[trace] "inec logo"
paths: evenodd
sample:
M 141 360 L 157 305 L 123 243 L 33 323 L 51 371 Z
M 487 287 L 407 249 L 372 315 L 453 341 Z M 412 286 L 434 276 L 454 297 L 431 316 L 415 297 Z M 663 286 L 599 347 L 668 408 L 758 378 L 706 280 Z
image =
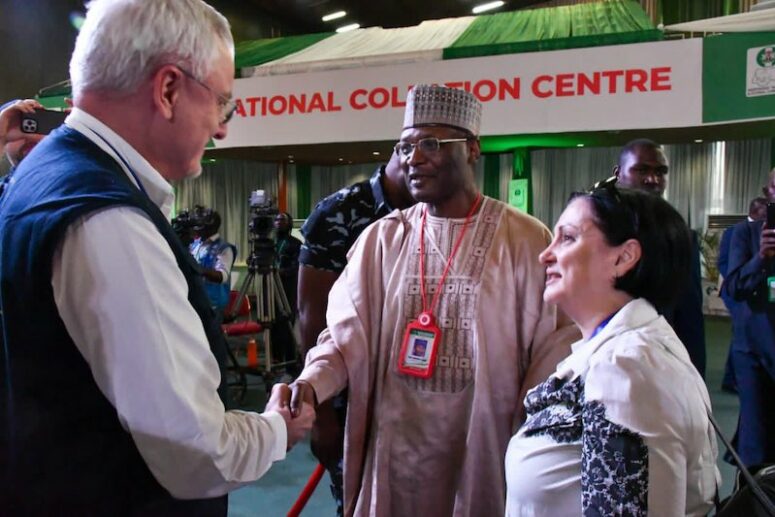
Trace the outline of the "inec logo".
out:
M 748 49 L 747 54 L 746 81 L 746 97 L 754 97 L 775 94 L 775 44 Z
M 756 57 L 756 61 L 759 66 L 767 68 L 773 67 L 775 64 L 775 49 L 772 47 L 766 47 L 761 49 L 758 53 Z

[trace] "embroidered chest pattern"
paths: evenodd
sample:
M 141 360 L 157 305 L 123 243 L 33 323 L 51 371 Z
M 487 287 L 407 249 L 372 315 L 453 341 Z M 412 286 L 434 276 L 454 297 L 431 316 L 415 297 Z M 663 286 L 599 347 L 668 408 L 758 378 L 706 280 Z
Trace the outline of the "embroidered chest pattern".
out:
M 475 368 L 475 353 L 473 339 L 479 301 L 479 287 L 484 269 L 487 250 L 491 245 L 503 207 L 500 203 L 486 202 L 477 217 L 478 221 L 473 221 L 447 277 L 435 313 L 436 322 L 443 336 L 433 376 L 428 379 L 404 378 L 404 382 L 416 390 L 447 393 L 459 392 L 473 381 Z M 425 250 L 425 290 L 430 298 L 438 291 L 438 283 L 457 237 L 463 226 L 462 221 L 440 226 L 428 221 Z M 420 260 L 419 230 L 412 237 L 412 251 L 407 267 L 411 273 L 405 277 L 407 284 L 404 291 L 404 325 L 415 319 L 422 310 L 422 302 L 419 275 Z

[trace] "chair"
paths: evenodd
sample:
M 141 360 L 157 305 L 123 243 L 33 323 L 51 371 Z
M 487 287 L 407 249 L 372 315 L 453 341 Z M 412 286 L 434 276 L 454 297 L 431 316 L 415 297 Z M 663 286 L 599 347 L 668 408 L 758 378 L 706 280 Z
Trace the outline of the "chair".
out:
M 222 329 L 226 337 L 255 336 L 259 335 L 263 330 L 262 326 L 257 322 L 251 319 L 251 305 L 248 295 L 243 295 L 240 299 L 240 292 L 232 290 L 229 296 L 229 301 L 224 311 L 224 321 Z M 227 346 L 227 351 L 231 365 L 231 370 L 235 372 L 238 378 L 236 382 L 231 382 L 228 386 L 237 388 L 236 400 L 243 401 L 247 388 L 247 382 L 246 373 L 253 373 L 257 364 L 257 356 L 255 339 L 251 339 L 248 343 L 248 369 L 240 366 L 230 346 Z M 237 318 L 249 318 L 237 321 Z
M 231 290 L 229 296 L 229 301 L 224 311 L 224 323 L 222 327 L 225 334 L 230 337 L 237 336 L 242 336 L 261 333 L 263 329 L 259 323 L 250 319 L 252 309 L 248 295 L 243 295 L 240 301 L 239 291 Z M 248 317 L 248 319 L 243 321 L 234 321 L 242 317 Z

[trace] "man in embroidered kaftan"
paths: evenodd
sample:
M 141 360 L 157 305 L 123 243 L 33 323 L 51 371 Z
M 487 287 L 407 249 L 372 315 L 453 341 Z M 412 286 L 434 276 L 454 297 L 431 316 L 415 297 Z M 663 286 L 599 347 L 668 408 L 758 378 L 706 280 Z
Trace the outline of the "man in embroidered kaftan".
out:
M 445 87 L 417 86 L 409 93 L 404 129 L 396 149 L 407 165 L 408 189 L 420 203 L 404 211 L 394 211 L 365 230 L 349 253 L 348 264 L 329 295 L 326 329 L 308 355 L 306 366 L 294 388 L 292 409 L 302 400 L 325 401 L 348 385 L 350 394 L 345 435 L 344 485 L 345 515 L 502 515 L 504 510 L 504 477 L 502 464 L 509 438 L 519 425 L 526 377 L 543 380 L 567 350 L 562 339 L 553 339 L 556 322 L 554 309 L 543 304 L 544 270 L 536 259 L 551 237 L 547 228 L 535 219 L 493 199 L 481 196 L 476 187 L 473 166 L 480 153 L 478 134 L 481 105 L 471 94 Z M 429 310 L 441 333 L 433 375 L 426 379 L 400 373 L 397 365 L 407 325 Z

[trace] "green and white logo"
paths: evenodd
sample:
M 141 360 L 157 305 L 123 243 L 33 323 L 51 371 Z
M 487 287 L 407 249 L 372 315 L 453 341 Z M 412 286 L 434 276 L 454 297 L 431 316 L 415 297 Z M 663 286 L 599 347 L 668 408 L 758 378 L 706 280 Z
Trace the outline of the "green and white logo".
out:
M 756 57 L 756 61 L 759 66 L 767 68 L 775 66 L 775 49 L 772 47 L 766 47 L 759 50 Z
M 749 48 L 747 53 L 746 82 L 746 97 L 755 97 L 775 94 L 775 45 L 767 45 L 767 46 L 755 48 Z

